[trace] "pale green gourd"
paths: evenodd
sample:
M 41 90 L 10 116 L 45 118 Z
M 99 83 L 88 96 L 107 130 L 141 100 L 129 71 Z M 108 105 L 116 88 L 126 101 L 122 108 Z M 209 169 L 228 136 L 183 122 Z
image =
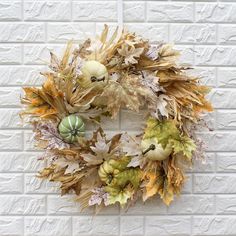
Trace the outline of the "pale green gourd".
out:
M 67 142 L 69 143 L 73 143 L 77 141 L 79 137 L 84 136 L 85 130 L 85 125 L 83 121 L 80 117 L 73 114 L 62 119 L 62 120 L 60 123 L 58 128 L 60 136 Z

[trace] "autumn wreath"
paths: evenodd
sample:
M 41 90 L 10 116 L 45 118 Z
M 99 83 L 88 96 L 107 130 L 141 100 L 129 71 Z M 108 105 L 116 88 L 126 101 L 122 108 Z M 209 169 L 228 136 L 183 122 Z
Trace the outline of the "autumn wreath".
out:
M 60 183 L 62 194 L 73 192 L 77 195 L 75 199 L 81 203 L 82 208 L 95 205 L 96 209 L 113 204 L 118 203 L 122 206 L 128 206 L 141 197 L 144 202 L 149 198 L 158 195 L 168 206 L 173 199 L 175 194 L 179 194 L 185 181 L 184 170 L 186 163 L 191 166 L 194 160 L 199 158 L 202 151 L 202 146 L 199 140 L 195 136 L 195 131 L 202 123 L 202 113 L 206 111 L 212 111 L 211 104 L 205 99 L 205 95 L 209 92 L 209 88 L 199 84 L 199 78 L 185 73 L 189 66 L 176 64 L 180 53 L 168 44 L 151 45 L 148 41 L 130 32 L 117 30 L 108 38 L 108 29 L 106 25 L 101 36 L 93 40 L 88 39 L 76 48 L 70 41 L 61 60 L 51 52 L 50 71 L 43 73 L 45 80 L 41 88 L 33 87 L 25 87 L 21 101 L 25 108 L 20 116 L 29 118 L 26 121 L 32 124 L 37 147 L 46 151 L 43 158 L 47 160 L 48 166 L 39 172 L 39 177 Z M 146 119 L 145 126 L 140 134 L 130 135 L 126 132 L 109 137 L 105 134 L 101 120 L 103 116 L 114 118 L 118 115 L 121 109 L 129 109 L 143 114 Z M 98 128 L 91 134 L 85 129 L 88 123 L 98 124 Z

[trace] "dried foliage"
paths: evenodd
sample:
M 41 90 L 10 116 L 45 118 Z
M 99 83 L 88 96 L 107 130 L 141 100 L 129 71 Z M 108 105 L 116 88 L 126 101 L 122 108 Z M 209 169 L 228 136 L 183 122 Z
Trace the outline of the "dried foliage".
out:
M 88 39 L 82 44 L 77 46 L 70 41 L 61 59 L 51 52 L 50 70 L 41 74 L 46 78 L 41 88 L 31 87 L 24 88 L 24 96 L 20 99 L 25 108 L 20 115 L 28 118 L 29 123 L 33 124 L 37 147 L 45 150 L 44 158 L 47 159 L 48 166 L 39 172 L 39 177 L 51 181 L 60 182 L 61 194 L 73 192 L 77 195 L 76 200 L 80 202 L 82 209 L 94 205 L 97 211 L 106 206 L 118 203 L 122 206 L 129 205 L 141 195 L 144 201 L 151 197 L 159 196 L 168 206 L 174 198 L 174 194 L 180 194 L 185 180 L 184 171 L 180 163 L 185 162 L 189 165 L 193 164 L 194 153 L 200 143 L 195 137 L 194 133 L 195 129 L 201 122 L 201 112 L 212 112 L 212 107 L 205 97 L 209 91 L 208 87 L 200 84 L 199 78 L 187 75 L 188 66 L 178 64 L 179 51 L 175 50 L 171 44 L 160 44 L 152 47 L 147 40 L 124 30 L 120 34 L 117 28 L 110 38 L 107 25 L 100 36 L 94 40 Z M 106 116 L 112 119 L 118 116 L 121 109 L 127 109 L 137 112 L 144 111 L 147 117 L 146 128 L 137 136 L 131 136 L 126 133 L 118 134 L 108 138 L 102 128 L 101 117 Z M 76 119 L 66 119 L 72 114 L 79 116 L 85 123 L 80 123 L 80 127 L 96 123 L 100 126 L 90 137 L 87 131 L 86 136 L 81 138 L 78 134 Z M 67 143 L 65 138 L 68 132 L 76 137 L 72 143 Z M 150 146 L 146 146 L 146 141 L 153 142 Z M 63 119 L 63 125 L 58 128 Z

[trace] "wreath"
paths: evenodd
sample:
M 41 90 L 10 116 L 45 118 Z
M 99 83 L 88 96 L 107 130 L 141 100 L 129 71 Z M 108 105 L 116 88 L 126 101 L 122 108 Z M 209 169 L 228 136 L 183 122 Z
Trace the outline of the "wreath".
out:
M 33 126 L 35 144 L 37 148 L 45 150 L 42 158 L 46 160 L 47 166 L 39 172 L 38 177 L 52 181 L 59 182 L 62 195 L 72 192 L 76 194 L 75 200 L 80 202 L 82 208 L 93 206 L 98 210 L 105 206 L 118 203 L 123 207 L 128 207 L 136 202 L 140 197 L 144 201 L 158 195 L 168 206 L 174 198 L 175 194 L 179 195 L 186 179 L 184 172 L 187 167 L 191 167 L 195 160 L 203 158 L 203 146 L 195 131 L 205 126 L 203 120 L 203 113 L 212 111 L 212 107 L 205 97 L 210 89 L 199 83 L 199 78 L 185 72 L 191 68 L 187 65 L 181 65 L 177 63 L 180 53 L 168 44 L 161 43 L 153 46 L 146 40 L 134 33 L 117 29 L 108 37 L 109 30 L 106 24 L 100 36 L 94 39 L 88 39 L 78 46 L 73 43 L 69 42 L 61 60 L 52 52 L 49 66 L 50 70 L 42 74 L 46 79 L 41 87 L 25 87 L 21 102 L 24 106 L 21 117 Z M 114 120 L 122 109 L 128 109 L 143 115 L 145 124 L 140 124 L 140 133 L 133 135 L 123 132 L 113 135 L 105 134 L 103 116 Z M 92 124 L 94 128 L 93 133 L 85 128 Z

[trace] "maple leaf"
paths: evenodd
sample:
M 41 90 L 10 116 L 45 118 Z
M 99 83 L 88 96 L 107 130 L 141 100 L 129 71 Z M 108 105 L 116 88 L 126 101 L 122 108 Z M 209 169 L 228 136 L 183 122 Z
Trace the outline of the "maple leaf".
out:
M 124 57 L 125 63 L 127 65 L 131 64 L 135 64 L 139 62 L 134 58 L 139 58 L 142 53 L 143 53 L 144 49 L 145 48 L 136 48 L 133 46 L 130 47 L 129 45 L 124 43 L 121 47 L 120 49 L 117 49 L 118 53 L 122 56 Z
M 89 200 L 89 206 L 97 205 L 101 205 L 101 204 L 103 201 L 105 206 L 109 205 L 108 198 L 109 194 L 107 192 L 106 193 L 104 188 L 97 188 L 99 187 L 92 189 L 92 193 L 93 193 Z
M 74 160 L 70 160 L 66 158 L 63 157 L 59 158 L 52 162 L 56 165 L 60 167 L 58 168 L 61 169 L 65 168 L 65 170 L 64 174 L 73 173 L 81 169 L 78 161 Z
M 193 140 L 187 136 L 185 135 L 186 136 L 181 136 L 177 139 L 172 139 L 171 142 L 175 154 L 182 152 L 189 160 L 191 160 L 192 154 L 192 153 L 196 148 L 196 146 Z
M 147 122 L 147 126 L 145 130 L 144 137 L 144 139 L 152 138 L 155 137 L 162 146 L 165 149 L 170 140 L 178 138 L 180 134 L 179 131 L 176 126 L 174 120 L 166 120 L 160 121 L 156 119 L 152 118 L 149 118 Z
M 45 149 L 63 149 L 70 148 L 70 145 L 67 143 L 65 143 L 58 132 L 57 128 L 57 124 L 51 123 L 53 122 L 41 123 L 42 122 L 34 124 L 34 129 L 36 132 L 35 139 L 40 142 L 40 140 L 43 140 L 47 142 Z

